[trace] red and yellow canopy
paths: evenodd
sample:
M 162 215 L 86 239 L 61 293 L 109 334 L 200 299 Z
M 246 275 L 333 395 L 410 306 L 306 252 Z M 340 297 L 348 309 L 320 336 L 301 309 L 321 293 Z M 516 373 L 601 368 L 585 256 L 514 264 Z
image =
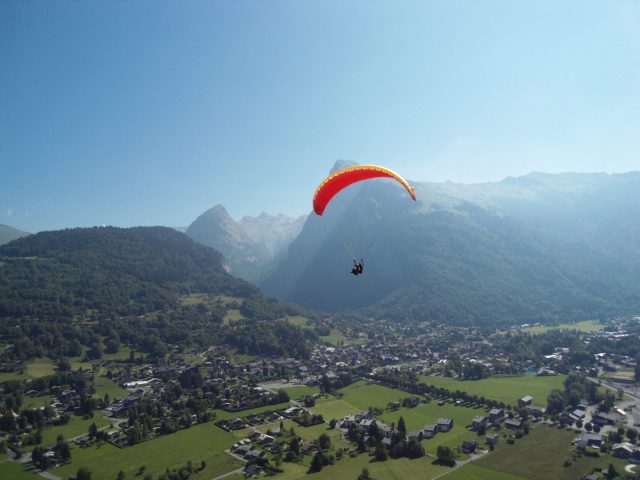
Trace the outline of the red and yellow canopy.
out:
M 396 173 L 384 167 L 373 165 L 357 165 L 344 168 L 330 175 L 325 179 L 321 183 L 316 190 L 313 199 L 313 209 L 316 214 L 322 215 L 326 207 L 333 197 L 343 189 L 354 183 L 365 180 L 376 178 L 392 178 L 399 182 L 407 191 L 413 200 L 416 200 L 414 188 L 410 186 L 406 180 Z

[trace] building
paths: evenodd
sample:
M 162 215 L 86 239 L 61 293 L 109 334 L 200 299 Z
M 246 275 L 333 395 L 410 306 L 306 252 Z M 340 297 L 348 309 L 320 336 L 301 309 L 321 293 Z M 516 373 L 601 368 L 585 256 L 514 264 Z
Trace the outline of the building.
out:
M 442 432 L 446 432 L 450 431 L 453 427 L 454 426 L 454 422 L 452 418 L 441 418 L 436 421 L 438 422 L 437 423 L 438 431 Z
M 466 454 L 470 454 L 474 453 L 478 445 L 476 440 L 464 440 L 461 447 L 462 452 Z
M 427 424 L 423 429 L 423 439 L 428 439 L 432 438 L 437 434 L 438 430 L 438 425 L 436 424 Z
M 533 397 L 528 395 L 519 399 L 518 400 L 518 407 L 521 408 L 531 407 L 533 403 Z
M 476 430 L 476 431 L 486 427 L 487 421 L 487 417 L 483 416 L 475 416 L 472 420 L 472 430 Z
M 492 423 L 495 423 L 502 420 L 503 419 L 505 414 L 503 409 L 494 408 L 490 410 L 489 414 L 489 418 Z

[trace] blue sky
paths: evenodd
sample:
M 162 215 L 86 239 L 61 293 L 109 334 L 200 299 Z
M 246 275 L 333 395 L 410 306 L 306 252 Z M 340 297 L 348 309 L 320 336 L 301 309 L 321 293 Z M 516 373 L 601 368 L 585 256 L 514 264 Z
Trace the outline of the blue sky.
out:
M 234 217 L 280 212 L 296 215 L 310 212 L 313 190 L 338 158 L 385 165 L 416 181 L 482 182 L 530 172 L 596 171 L 619 172 L 640 169 L 640 2 L 484 1 L 207 1 L 0 1 L 0 222 L 29 231 L 89 225 L 187 225 L 209 207 L 221 202 Z

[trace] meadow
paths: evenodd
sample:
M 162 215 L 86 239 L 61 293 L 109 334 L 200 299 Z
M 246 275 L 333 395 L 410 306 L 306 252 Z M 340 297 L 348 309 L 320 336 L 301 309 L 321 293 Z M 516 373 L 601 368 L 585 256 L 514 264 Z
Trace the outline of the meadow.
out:
M 110 420 L 97 413 L 93 416 L 95 417 L 85 419 L 79 416 L 72 416 L 67 424 L 64 425 L 48 427 L 42 430 L 42 440 L 41 445 L 55 445 L 58 435 L 62 435 L 64 439 L 68 440 L 75 437 L 86 434 L 91 424 L 95 423 L 98 428 L 109 425 Z M 25 446 L 21 451 L 31 451 L 34 446 Z
M 475 439 L 480 445 L 484 444 L 484 437 L 478 437 L 477 433 L 469 430 L 465 427 L 471 425 L 473 417 L 479 415 L 486 415 L 486 410 L 453 405 L 448 403 L 440 406 L 434 400 L 426 404 L 421 404 L 413 408 L 401 408 L 396 411 L 383 413 L 379 418 L 387 424 L 393 423 L 397 425 L 401 416 L 404 420 L 408 431 L 419 429 L 428 424 L 435 424 L 439 418 L 452 418 L 455 426 L 448 432 L 440 432 L 434 438 L 422 440 L 422 445 L 428 453 L 435 454 L 438 445 L 445 445 L 455 449 L 461 445 L 464 440 Z
M 240 461 L 223 452 L 238 440 L 231 434 L 225 432 L 211 423 L 207 423 L 178 431 L 173 434 L 156 438 L 133 446 L 120 449 L 108 443 L 103 443 L 85 448 L 73 447 L 71 463 L 50 471 L 55 475 L 64 478 L 76 473 L 80 466 L 87 466 L 92 472 L 92 480 L 113 480 L 121 469 L 128 478 L 135 478 L 141 466 L 146 466 L 145 474 L 151 474 L 155 477 L 164 472 L 168 468 L 173 469 L 183 466 L 190 460 L 197 467 L 203 459 L 206 463 L 206 468 L 189 478 L 199 480 L 210 479 L 243 466 Z
M 472 395 L 483 396 L 487 398 L 502 401 L 506 404 L 517 405 L 517 399 L 527 395 L 532 395 L 534 405 L 546 406 L 548 394 L 554 389 L 563 390 L 564 376 L 544 376 L 522 375 L 520 376 L 493 376 L 486 379 L 462 381 L 447 377 L 435 376 L 420 376 L 420 382 L 454 391 L 458 390 L 467 392 Z
M 475 464 L 494 471 L 506 473 L 531 480 L 552 480 L 577 479 L 589 474 L 597 467 L 606 467 L 609 463 L 613 464 L 618 471 L 622 471 L 626 462 L 607 455 L 603 455 L 599 457 L 582 457 L 573 462 L 568 466 L 562 466 L 573 448 L 570 443 L 579 434 L 575 432 L 540 424 L 531 430 L 529 434 L 509 445 L 501 438 L 496 447 L 495 451 L 479 459 Z
M 10 480 L 33 480 L 41 478 L 34 470 L 30 468 L 9 460 L 5 454 L 2 454 L 0 462 L 0 478 Z
M 566 330 L 576 330 L 582 332 L 599 331 L 604 329 L 604 325 L 595 320 L 580 321 L 582 322 L 560 324 L 555 326 L 550 326 L 544 325 L 521 328 L 520 331 L 525 333 L 538 334 L 545 333 L 553 329 Z
M 285 402 L 283 403 L 263 406 L 251 409 L 243 410 L 242 411 L 230 412 L 223 410 L 218 409 L 212 411 L 216 414 L 216 419 L 234 419 L 240 417 L 240 418 L 248 416 L 250 414 L 257 414 L 266 412 L 270 412 L 278 410 L 285 409 L 289 407 L 289 402 Z
M 94 387 L 95 391 L 94 396 L 95 397 L 103 398 L 105 394 L 108 394 L 110 399 L 113 400 L 116 398 L 122 399 L 128 396 L 129 392 L 110 379 L 106 377 L 102 376 L 94 376 Z
M 526 480 L 522 477 L 516 476 L 508 473 L 500 472 L 478 465 L 475 463 L 469 463 L 455 470 L 441 478 L 444 480 Z

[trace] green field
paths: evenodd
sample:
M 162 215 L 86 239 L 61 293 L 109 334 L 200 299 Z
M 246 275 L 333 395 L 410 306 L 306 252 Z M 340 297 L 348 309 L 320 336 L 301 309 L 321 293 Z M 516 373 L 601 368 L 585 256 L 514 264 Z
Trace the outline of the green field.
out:
M 588 321 L 583 321 L 570 324 L 560 324 L 556 326 L 547 326 L 545 325 L 528 327 L 520 329 L 521 332 L 535 334 L 545 333 L 553 329 L 566 330 L 575 330 L 583 332 L 596 331 L 604 330 L 604 325 L 594 320 L 590 320 Z
M 108 394 L 110 399 L 113 400 L 117 398 L 121 399 L 127 397 L 129 394 L 128 390 L 122 388 L 116 383 L 110 379 L 106 377 L 102 376 L 95 376 L 94 379 L 95 397 L 103 398 L 105 394 Z
M 244 319 L 245 318 L 240 312 L 238 309 L 229 309 L 226 314 L 223 320 L 224 324 L 228 325 L 233 322 Z
M 510 445 L 501 438 L 497 445 L 496 450 L 478 460 L 476 464 L 483 467 L 500 472 L 504 472 L 532 480 L 552 480 L 579 479 L 590 473 L 597 467 L 605 467 L 612 462 L 620 473 L 627 462 L 606 455 L 596 458 L 582 456 L 568 467 L 562 466 L 572 448 L 570 442 L 578 435 L 574 432 L 538 424 L 529 434 Z
M 362 382 L 358 382 L 339 390 L 344 395 L 341 399 L 361 410 L 366 410 L 370 407 L 385 408 L 388 404 L 410 396 L 408 393 L 379 385 Z
M 465 439 L 476 439 L 480 445 L 484 443 L 484 437 L 478 437 L 476 433 L 465 429 L 471 424 L 473 416 L 486 414 L 485 409 L 479 409 L 457 406 L 446 403 L 440 407 L 433 401 L 427 404 L 421 404 L 414 408 L 401 408 L 397 411 L 385 413 L 378 418 L 388 424 L 394 423 L 396 426 L 401 415 L 404 420 L 408 431 L 421 428 L 428 424 L 436 423 L 439 418 L 452 418 L 455 426 L 447 433 L 439 433 L 432 439 L 423 440 L 422 444 L 429 453 L 434 454 L 438 445 L 445 445 L 456 449 Z
M 313 395 L 319 393 L 319 387 L 310 387 L 303 385 L 298 385 L 294 386 L 287 386 L 283 388 L 288 394 L 290 399 L 295 400 L 299 398 L 304 395 Z
M 265 412 L 269 412 L 288 408 L 290 406 L 288 401 L 284 403 L 281 403 L 272 405 L 268 405 L 251 409 L 244 410 L 235 412 L 230 412 L 222 410 L 212 410 L 216 415 L 216 419 L 234 419 L 240 417 L 240 418 L 248 416 L 250 414 L 257 414 Z
M 542 376 L 524 375 L 522 376 L 494 376 L 486 379 L 462 381 L 447 377 L 435 376 L 420 376 L 420 382 L 445 388 L 451 391 L 465 391 L 470 394 L 505 402 L 507 404 L 516 405 L 519 398 L 528 395 L 532 395 L 534 405 L 546 406 L 547 397 L 551 390 L 556 389 L 563 390 L 563 382 L 565 377 L 561 375 L 555 376 Z
M 31 397 L 24 397 L 23 404 L 23 408 L 36 408 L 45 407 L 51 404 L 54 398 L 50 395 L 43 395 L 45 396 Z
M 343 335 L 340 331 L 336 329 L 332 329 L 329 336 L 321 336 L 319 337 L 322 341 L 327 342 L 333 345 L 337 345 L 341 343 L 348 343 L 348 338 Z
M 114 361 L 128 361 L 130 357 L 131 348 L 127 347 L 120 347 L 116 353 L 103 353 L 102 358 L 103 360 Z M 135 355 L 135 350 L 134 353 Z
M 357 413 L 362 410 L 341 399 L 330 398 L 328 399 L 323 399 L 316 401 L 316 405 L 308 410 L 316 414 L 322 415 L 327 421 L 333 419 L 339 420 L 340 419 L 347 415 Z
M 189 478 L 199 480 L 207 480 L 241 467 L 241 462 L 224 453 L 224 449 L 229 448 L 237 439 L 210 423 L 178 431 L 173 434 L 157 438 L 134 446 L 121 449 L 107 443 L 85 449 L 72 447 L 72 463 L 50 471 L 55 475 L 64 478 L 76 473 L 80 466 L 87 466 L 93 473 L 92 480 L 113 480 L 120 470 L 124 471 L 127 478 L 138 478 L 136 474 L 142 465 L 146 466 L 145 474 L 151 474 L 155 477 L 164 472 L 166 468 L 177 468 L 183 466 L 190 460 L 197 466 L 205 459 L 206 469 Z
M 56 366 L 54 362 L 49 359 L 43 358 L 35 359 L 25 364 L 25 372 L 29 377 L 36 378 L 54 374 Z
M 2 460 L 0 460 L 0 478 L 10 480 L 33 480 L 42 478 L 33 470 L 16 462 L 9 461 L 6 455 L 2 454 Z
M 355 480 L 361 472 L 363 467 L 367 467 L 372 478 L 376 480 L 396 480 L 427 479 L 432 478 L 448 470 L 448 468 L 432 464 L 433 458 L 427 457 L 411 460 L 405 458 L 399 459 L 390 459 L 384 462 L 371 462 L 372 457 L 364 453 L 355 457 L 346 456 L 341 460 L 336 461 L 335 465 L 325 467 L 322 471 L 312 474 L 305 474 L 297 469 L 294 475 L 288 473 L 289 464 L 284 464 L 285 471 L 282 477 L 276 477 L 285 480 L 305 479 L 310 480 L 329 480 L 342 479 Z
M 449 474 L 443 477 L 443 480 L 524 480 L 524 478 L 506 473 L 496 471 L 473 463 L 469 463 L 460 468 L 454 470 Z
M 0 383 L 7 381 L 18 380 L 29 380 L 29 377 L 22 373 L 16 372 L 2 372 L 4 373 L 0 373 Z
M 301 327 L 306 327 L 308 324 L 308 320 L 306 317 L 300 316 L 287 316 L 286 318 L 288 322 L 294 325 Z
M 110 420 L 97 413 L 96 413 L 93 418 L 85 419 L 79 416 L 72 416 L 66 425 L 56 426 L 45 428 L 42 432 L 42 445 L 55 445 L 57 436 L 62 434 L 64 438 L 68 440 L 75 437 L 86 434 L 91 424 L 95 422 L 98 428 L 108 425 Z M 25 447 L 30 451 L 34 447 Z

